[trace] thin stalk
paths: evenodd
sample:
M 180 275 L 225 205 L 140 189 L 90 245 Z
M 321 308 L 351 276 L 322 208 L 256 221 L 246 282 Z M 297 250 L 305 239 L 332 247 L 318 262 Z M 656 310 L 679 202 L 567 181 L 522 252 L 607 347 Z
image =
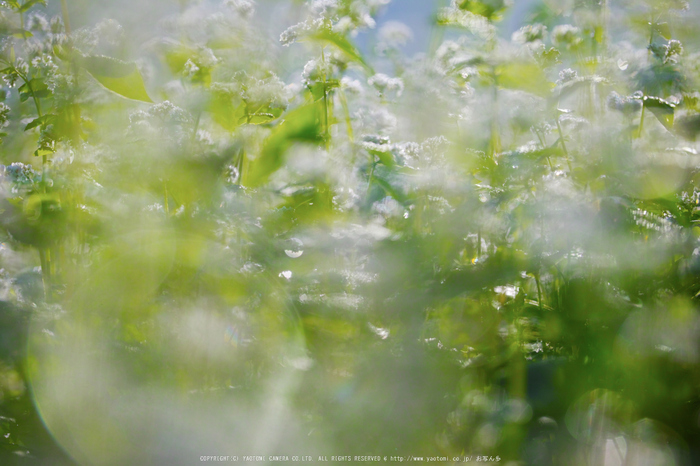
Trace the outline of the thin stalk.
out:
M 543 150 L 546 149 L 547 145 L 546 146 L 546 141 L 539 131 L 536 131 L 536 134 L 539 140 Z M 553 170 L 553 166 L 551 162 L 551 160 L 549 156 L 544 157 L 546 158 L 550 170 Z
M 566 146 L 564 137 L 560 122 L 557 115 L 556 122 L 557 128 L 559 136 L 559 140 L 565 155 L 566 160 L 570 173 L 573 172 L 569 154 L 568 150 Z
M 500 150 L 499 126 L 498 123 L 498 80 L 496 75 L 495 68 L 492 68 L 491 72 L 494 81 L 493 90 L 493 113 L 491 121 L 491 136 L 490 141 L 489 154 L 493 160 L 495 160 L 495 156 Z
M 163 180 L 164 200 L 164 209 L 167 217 L 168 215 L 169 217 L 169 204 L 168 195 L 167 184 L 165 180 Z
M 23 14 L 22 12 L 19 12 L 20 25 L 21 35 L 22 33 L 22 38 L 26 41 L 27 38 L 25 30 L 25 26 Z
M 325 71 L 325 54 L 324 52 L 325 48 L 321 48 L 321 62 L 324 70 L 322 78 L 323 78 L 323 93 L 324 115 L 325 137 L 326 149 L 328 150 L 330 146 L 329 116 L 328 88 L 327 87 L 327 77 Z
M 375 157 L 374 155 L 370 155 L 370 167 L 371 165 L 369 176 L 368 178 L 367 195 L 369 195 L 372 184 L 373 174 L 375 166 Z
M 49 302 L 51 298 L 51 284 L 50 267 L 46 253 L 48 252 L 43 247 L 39 247 L 38 249 L 42 274 L 42 281 L 44 292 L 44 299 Z
M 543 311 L 542 295 L 540 282 L 538 274 L 534 274 L 537 290 L 539 307 L 540 311 Z
M 65 30 L 67 34 L 71 34 L 71 31 L 70 20 L 68 11 L 67 0 L 61 0 L 61 4 L 62 14 Z
M 351 121 L 351 117 L 346 97 L 344 91 L 341 90 L 339 93 L 341 105 L 343 109 L 345 118 L 346 125 L 347 129 L 348 137 L 351 143 L 354 143 L 354 135 Z

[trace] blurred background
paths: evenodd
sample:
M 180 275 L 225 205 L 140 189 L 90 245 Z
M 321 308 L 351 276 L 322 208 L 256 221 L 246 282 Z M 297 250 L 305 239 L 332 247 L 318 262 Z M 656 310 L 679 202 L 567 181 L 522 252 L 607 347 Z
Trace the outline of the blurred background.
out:
M 53 465 L 196 464 L 202 456 L 317 456 L 415 456 L 510 465 L 680 466 L 700 464 L 700 215 L 698 2 L 671 0 L 471 1 L 366 0 L 88 1 L 22 1 L 0 2 L 0 164 L 0 464 Z

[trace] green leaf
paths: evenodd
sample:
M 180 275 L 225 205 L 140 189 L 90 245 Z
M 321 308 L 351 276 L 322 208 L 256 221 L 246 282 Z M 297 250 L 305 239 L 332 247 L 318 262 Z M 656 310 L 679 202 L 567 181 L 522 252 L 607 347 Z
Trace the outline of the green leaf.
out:
M 186 64 L 190 59 L 194 62 L 198 69 L 191 77 L 192 81 L 207 86 L 211 85 L 211 67 L 205 67 L 197 58 L 199 52 L 195 49 L 184 45 L 179 44 L 170 48 L 165 52 L 164 59 L 170 70 L 175 76 L 182 76 Z
M 314 100 L 317 101 L 324 98 L 324 97 L 328 91 L 338 88 L 340 84 L 338 80 L 329 80 L 325 82 L 317 82 L 310 86 L 308 88 L 312 95 Z
M 41 157 L 47 155 L 53 154 L 54 152 L 55 151 L 45 148 L 39 148 L 34 152 L 34 156 Z
M 264 111 L 257 111 L 254 113 L 249 114 L 249 119 L 248 123 L 257 125 L 267 123 L 276 119 L 280 117 L 284 110 L 280 108 L 269 108 Z
M 318 103 L 312 103 L 298 108 L 288 113 L 283 121 L 275 127 L 265 142 L 260 153 L 253 162 L 249 171 L 244 173 L 246 186 L 253 187 L 259 186 L 267 181 L 269 177 L 283 165 L 285 153 L 293 142 L 308 142 L 317 143 L 322 140 L 321 131 L 321 122 L 322 109 Z
M 181 74 L 187 61 L 196 54 L 196 50 L 186 46 L 179 44 L 165 52 L 165 60 L 171 72 L 176 75 Z
M 395 167 L 396 163 L 394 159 L 394 155 L 389 151 L 383 151 L 372 149 L 368 149 L 367 152 L 375 156 L 379 159 L 381 163 L 390 168 Z
M 33 120 L 25 126 L 24 132 L 39 126 L 43 126 L 51 123 L 55 119 L 56 115 L 52 114 L 47 114 Z
M 12 35 L 14 38 L 23 39 L 33 37 L 33 35 L 30 31 L 26 30 L 18 29 L 14 29 Z
M 235 99 L 229 93 L 223 92 L 213 92 L 211 100 L 209 101 L 208 110 L 211 114 L 214 121 L 228 131 L 232 132 L 242 124 L 245 123 L 245 116 L 246 104 L 239 99 Z
M 644 108 L 650 110 L 665 128 L 671 130 L 673 126 L 675 105 L 672 104 L 658 97 L 644 96 Z
M 17 89 L 20 95 L 20 100 L 23 102 L 27 100 L 31 97 L 37 98 L 37 99 L 51 96 L 51 92 L 46 84 L 43 79 L 39 78 L 35 78 L 24 84 Z
M 367 72 L 371 74 L 374 74 L 372 67 L 366 62 L 357 48 L 344 36 L 327 29 L 325 29 L 309 37 L 312 39 L 324 43 L 328 43 L 333 45 L 346 55 L 349 59 L 362 65 Z
M 19 11 L 21 12 L 25 12 L 35 5 L 40 4 L 46 6 L 46 1 L 44 0 L 29 0 L 19 7 Z
M 553 85 L 547 79 L 540 67 L 533 63 L 507 63 L 496 67 L 495 72 L 498 85 L 504 88 L 522 90 L 540 96 L 546 96 L 550 94 Z
M 80 65 L 103 86 L 107 89 L 121 96 L 129 99 L 152 103 L 153 102 L 148 95 L 145 86 L 143 79 L 135 64 L 104 56 L 84 56 L 79 61 Z
M 660 22 L 662 23 L 656 23 L 654 26 L 654 31 L 667 40 L 671 39 L 672 35 L 669 23 L 665 22 Z
M 480 1 L 470 0 L 462 0 L 458 3 L 460 9 L 485 17 L 490 20 L 495 20 L 500 19 L 500 13 L 504 11 L 507 7 L 505 0 L 484 0 Z

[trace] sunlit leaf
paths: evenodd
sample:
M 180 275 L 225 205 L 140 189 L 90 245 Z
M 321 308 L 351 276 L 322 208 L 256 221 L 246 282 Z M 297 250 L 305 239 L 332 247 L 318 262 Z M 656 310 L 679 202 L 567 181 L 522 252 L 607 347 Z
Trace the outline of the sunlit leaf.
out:
M 283 120 L 266 140 L 260 153 L 253 162 L 250 171 L 246 174 L 245 182 L 247 186 L 255 187 L 264 183 L 269 177 L 283 165 L 285 152 L 293 142 L 309 142 L 316 143 L 321 141 L 321 107 L 315 103 L 300 107 L 288 113 Z
M 209 100 L 208 109 L 212 116 L 215 122 L 222 126 L 226 130 L 232 132 L 242 124 L 246 122 L 246 104 L 242 100 L 233 98 L 229 93 L 223 92 L 214 92 Z
M 39 126 L 43 126 L 50 123 L 55 119 L 56 115 L 52 114 L 47 114 L 33 120 L 26 125 L 24 131 L 27 131 L 31 129 Z
M 324 29 L 309 37 L 310 39 L 335 46 L 339 51 L 343 52 L 346 57 L 355 62 L 363 66 L 366 71 L 370 74 L 373 74 L 372 67 L 366 62 L 361 53 L 345 36 L 327 29 Z
M 650 110 L 662 124 L 667 129 L 672 129 L 674 121 L 674 115 L 675 105 L 672 104 L 658 97 L 644 96 L 644 108 Z
M 533 63 L 508 63 L 497 66 L 495 70 L 497 82 L 499 86 L 510 89 L 522 90 L 536 95 L 545 96 L 549 95 L 553 86 L 547 79 L 540 67 Z
M 460 9 L 482 16 L 492 20 L 497 19 L 499 16 L 508 6 L 505 0 L 483 0 L 479 1 L 475 0 L 460 0 L 458 3 Z
M 35 5 L 39 4 L 45 6 L 46 4 L 46 0 L 28 0 L 18 8 L 20 12 L 25 12 Z
M 148 96 L 143 79 L 137 67 L 134 63 L 128 63 L 114 58 L 103 56 L 84 56 L 79 61 L 80 65 L 101 84 L 107 89 L 125 98 L 146 102 L 152 102 L 151 98 Z

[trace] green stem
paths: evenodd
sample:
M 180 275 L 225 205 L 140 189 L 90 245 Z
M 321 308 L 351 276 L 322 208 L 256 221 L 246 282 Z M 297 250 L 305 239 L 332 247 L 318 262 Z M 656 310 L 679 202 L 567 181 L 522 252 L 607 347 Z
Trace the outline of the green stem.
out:
M 19 12 L 20 24 L 20 28 L 23 39 L 26 41 L 27 37 L 26 35 L 24 19 L 23 14 L 22 12 Z
M 340 98 L 341 105 L 343 109 L 347 128 L 348 137 L 351 143 L 354 143 L 354 134 L 351 121 L 351 117 L 346 97 L 344 91 L 341 90 L 339 94 Z
M 163 180 L 164 198 L 164 208 L 166 215 L 166 217 L 169 216 L 169 206 L 167 184 L 165 180 Z
M 368 180 L 367 195 L 369 195 L 372 183 L 374 169 L 375 167 L 375 157 L 374 155 L 370 155 L 370 162 L 371 166 L 369 175 Z
M 556 121 L 557 128 L 559 136 L 559 140 L 565 155 L 570 174 L 571 173 L 573 172 L 569 154 L 566 146 L 564 137 L 563 133 L 559 119 L 559 116 L 557 116 Z
M 50 267 L 48 259 L 46 254 L 46 250 L 42 245 L 38 248 L 40 259 L 41 268 L 42 274 L 42 282 L 44 290 L 44 297 L 46 301 L 50 301 L 51 293 L 51 284 Z
M 68 11 L 67 0 L 61 0 L 61 4 L 62 14 L 65 30 L 67 34 L 71 34 L 71 29 L 69 15 Z
M 324 48 L 322 48 L 321 53 L 321 61 L 324 70 L 322 78 L 323 78 L 323 91 L 324 115 L 325 137 L 326 149 L 329 149 L 330 145 L 329 117 L 328 89 L 327 86 L 327 77 L 325 71 L 325 59 Z
M 540 282 L 538 274 L 534 274 L 534 276 L 537 288 L 538 298 L 539 308 L 541 312 L 543 310 L 542 295 Z

